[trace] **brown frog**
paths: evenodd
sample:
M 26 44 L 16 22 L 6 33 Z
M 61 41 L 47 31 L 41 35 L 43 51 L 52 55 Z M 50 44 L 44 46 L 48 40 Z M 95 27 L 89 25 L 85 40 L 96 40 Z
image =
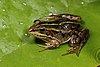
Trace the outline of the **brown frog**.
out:
M 72 47 L 64 54 L 61 55 L 63 56 L 69 54 L 76 53 L 77 56 L 79 56 L 81 50 L 84 45 L 84 43 L 85 43 L 87 39 L 89 34 L 89 30 L 82 27 L 80 23 L 78 22 L 81 22 L 81 17 L 75 15 L 67 14 L 59 14 L 57 15 L 51 15 L 47 17 L 47 20 L 39 20 L 39 19 L 34 21 L 35 24 L 30 27 L 28 33 L 29 31 L 29 35 L 30 34 L 45 41 L 47 45 L 46 46 L 42 46 L 44 49 L 39 52 L 49 49 L 54 48 L 60 47 L 59 46 L 64 43 L 70 43 L 68 44 Z

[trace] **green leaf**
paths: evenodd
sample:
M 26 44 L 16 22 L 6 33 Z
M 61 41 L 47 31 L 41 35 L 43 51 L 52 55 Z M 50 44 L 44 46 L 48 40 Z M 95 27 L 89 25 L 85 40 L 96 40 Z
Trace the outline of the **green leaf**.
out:
M 100 0 L 0 0 L 0 67 L 97 67 L 100 63 L 100 31 L 99 33 L 100 29 Z M 39 47 L 37 43 L 35 43 L 35 40 L 33 36 L 29 36 L 29 35 L 27 32 L 28 28 L 32 25 L 34 20 L 48 15 L 50 12 L 58 14 L 63 13 L 69 13 L 81 16 L 83 21 L 86 23 L 82 24 L 90 30 L 90 36 L 87 42 L 83 48 L 81 52 L 79 57 L 78 58 L 75 54 L 64 56 L 60 56 L 64 53 L 70 48 L 68 45 L 68 44 L 61 45 L 58 49 L 50 50 L 45 51 L 40 53 L 38 51 L 42 49 L 43 48 Z

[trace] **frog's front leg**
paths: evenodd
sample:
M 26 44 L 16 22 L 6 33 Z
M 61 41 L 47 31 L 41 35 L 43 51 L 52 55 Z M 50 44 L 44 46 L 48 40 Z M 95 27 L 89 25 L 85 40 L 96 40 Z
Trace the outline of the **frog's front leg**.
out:
M 48 49 L 55 48 L 59 47 L 60 44 L 59 43 L 57 40 L 49 40 L 49 42 L 45 44 L 47 44 L 47 46 L 40 46 L 44 48 L 45 49 L 38 51 L 41 52 Z

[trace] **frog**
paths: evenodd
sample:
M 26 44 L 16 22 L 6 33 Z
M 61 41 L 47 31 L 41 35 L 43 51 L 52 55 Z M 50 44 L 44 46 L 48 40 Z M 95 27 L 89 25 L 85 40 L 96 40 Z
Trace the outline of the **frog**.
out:
M 60 14 L 56 15 L 51 15 L 49 16 L 49 20 L 38 20 L 40 19 L 33 21 L 36 23 L 34 24 L 30 27 L 28 31 L 29 33 L 29 34 L 41 39 L 47 43 L 44 44 L 46 44 L 45 46 L 41 45 L 39 45 L 45 49 L 38 51 L 41 52 L 45 50 L 56 48 L 60 47 L 62 43 L 63 44 L 68 43 L 71 48 L 67 50 L 67 52 L 61 55 L 64 56 L 70 54 L 76 53 L 77 56 L 79 56 L 81 50 L 84 45 L 84 44 L 86 41 L 89 35 L 89 29 L 83 27 L 79 22 L 81 22 L 81 17 L 75 15 L 69 14 Z M 71 16 L 75 18 L 73 19 L 70 17 L 68 16 Z M 68 20 L 65 20 L 66 19 Z

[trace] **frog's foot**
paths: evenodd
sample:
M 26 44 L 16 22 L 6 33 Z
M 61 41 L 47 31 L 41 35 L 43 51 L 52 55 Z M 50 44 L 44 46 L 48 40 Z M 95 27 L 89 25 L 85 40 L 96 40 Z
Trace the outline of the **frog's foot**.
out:
M 64 56 L 70 54 L 76 53 L 77 56 L 79 56 L 81 48 L 80 46 L 76 46 L 76 47 L 73 48 L 73 47 L 68 50 L 67 53 L 61 55 Z
M 64 56 L 70 54 L 71 54 L 75 53 L 73 47 L 71 48 L 68 50 L 67 49 L 67 53 L 61 55 Z
M 79 56 L 81 50 L 84 45 L 83 44 L 82 42 L 80 45 L 75 47 L 74 49 L 77 56 Z

